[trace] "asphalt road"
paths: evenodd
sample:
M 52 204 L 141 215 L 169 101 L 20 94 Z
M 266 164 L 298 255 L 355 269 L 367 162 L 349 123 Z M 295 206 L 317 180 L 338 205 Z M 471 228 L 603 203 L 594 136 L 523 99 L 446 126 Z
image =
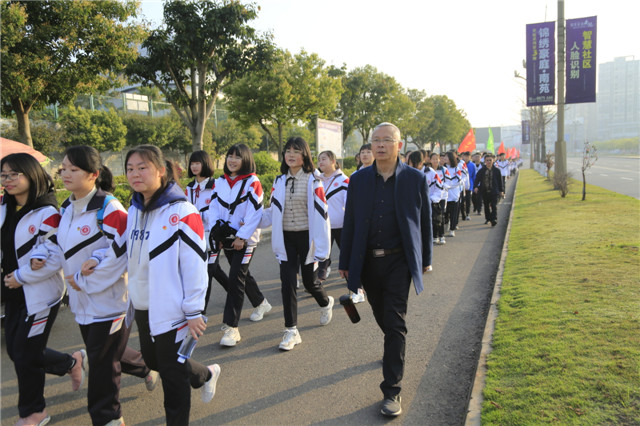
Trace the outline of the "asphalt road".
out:
M 615 157 L 599 156 L 595 164 L 585 172 L 586 180 L 587 184 L 595 185 L 625 195 L 640 199 L 640 157 Z M 582 158 L 574 157 L 567 158 L 567 170 L 572 173 L 572 178 L 582 181 L 581 166 L 582 168 Z M 582 186 L 570 189 L 573 191 L 582 191 Z
M 220 286 L 214 283 L 209 311 L 209 327 L 194 354 L 195 359 L 206 364 L 219 363 L 222 369 L 214 401 L 204 405 L 197 390 L 192 391 L 191 422 L 196 425 L 225 424 L 385 424 L 388 420 L 379 414 L 382 395 L 379 389 L 381 380 L 382 334 L 376 325 L 367 302 L 356 305 L 362 318 L 359 324 L 351 324 L 339 303 L 334 306 L 332 322 L 326 326 L 319 326 L 320 308 L 304 291 L 299 294 L 299 328 L 303 342 L 288 353 L 277 350 L 284 327 L 277 265 L 268 242 L 258 247 L 251 269 L 265 295 L 274 307 L 260 323 L 249 322 L 251 308 L 247 301 L 239 327 L 242 339 L 234 349 L 219 347 L 220 332 L 225 295 Z M 484 216 L 471 215 L 471 221 L 461 222 L 456 238 L 447 238 L 446 246 L 436 246 L 433 258 L 434 271 L 425 275 L 425 291 L 419 296 L 411 293 L 407 318 L 408 329 L 405 376 L 403 383 L 403 413 L 395 423 L 427 425 L 464 424 L 471 389 L 512 199 L 515 179 L 510 179 L 507 196 L 499 205 L 499 224 L 494 228 L 484 224 Z M 48 411 L 52 418 L 51 424 L 82 425 L 91 424 L 86 407 L 86 385 L 78 392 L 71 392 L 69 377 L 47 376 L 46 394 Z M 141 379 L 123 375 L 121 397 L 124 419 L 127 424 L 155 425 L 164 423 L 161 386 L 149 394 Z M 1 425 L 16 423 L 18 390 L 13 365 L 7 357 L 2 334 Z M 50 348 L 70 352 L 82 348 L 81 335 L 68 308 L 62 308 L 49 341 Z M 326 283 L 327 290 L 336 300 L 347 292 L 344 281 L 338 277 L 334 260 L 334 270 Z M 139 348 L 137 331 L 134 326 L 129 344 Z

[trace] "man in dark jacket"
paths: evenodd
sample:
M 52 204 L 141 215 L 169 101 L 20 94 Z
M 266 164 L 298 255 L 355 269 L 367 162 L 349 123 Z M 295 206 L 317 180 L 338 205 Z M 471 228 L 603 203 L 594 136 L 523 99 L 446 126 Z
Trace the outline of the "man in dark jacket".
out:
M 489 154 L 485 158 L 485 167 L 481 168 L 479 172 L 477 172 L 474 184 L 474 193 L 481 195 L 483 201 L 485 214 L 485 224 L 490 223 L 495 227 L 497 223 L 497 205 L 498 199 L 504 196 L 504 190 L 503 181 L 500 170 L 494 166 L 494 159 L 493 155 Z
M 411 279 L 418 295 L 423 289 L 422 276 L 431 264 L 432 242 L 431 205 L 428 195 L 428 187 L 425 174 L 399 161 L 400 132 L 396 126 L 390 123 L 381 123 L 372 132 L 371 144 L 375 161 L 372 166 L 364 168 L 351 177 L 348 189 L 341 243 L 339 270 L 341 277 L 348 279 L 348 288 L 356 293 L 361 284 L 365 291 L 376 321 L 384 334 L 383 381 L 380 386 L 384 396 L 381 412 L 386 416 L 398 416 L 401 412 L 400 386 L 403 375 L 407 328 L 405 323 Z

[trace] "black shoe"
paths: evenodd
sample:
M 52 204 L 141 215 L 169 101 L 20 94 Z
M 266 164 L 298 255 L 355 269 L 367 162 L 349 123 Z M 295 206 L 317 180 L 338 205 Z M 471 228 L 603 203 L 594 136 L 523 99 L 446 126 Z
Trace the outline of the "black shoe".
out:
M 401 414 L 402 410 L 401 405 L 401 398 L 399 394 L 395 396 L 390 398 L 384 398 L 382 405 L 381 412 L 384 416 L 395 417 Z
M 497 221 L 492 221 L 491 223 L 492 227 L 495 227 L 497 225 Z

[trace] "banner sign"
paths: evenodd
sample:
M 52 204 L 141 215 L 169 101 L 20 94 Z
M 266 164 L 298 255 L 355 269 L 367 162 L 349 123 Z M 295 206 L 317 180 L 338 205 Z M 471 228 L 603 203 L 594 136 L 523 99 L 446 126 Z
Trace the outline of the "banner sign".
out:
M 317 151 L 316 155 L 326 150 L 330 150 L 335 154 L 337 158 L 343 158 L 342 145 L 342 139 L 343 135 L 342 132 L 343 128 L 342 123 L 322 119 L 318 118 L 317 121 L 316 131 Z
M 522 143 L 523 145 L 527 144 L 530 144 L 530 121 L 528 120 L 523 120 L 522 123 L 522 128 L 521 132 L 522 136 Z
M 555 103 L 555 25 L 554 21 L 534 24 L 526 24 L 526 30 L 527 54 L 526 58 L 527 74 L 527 106 L 552 105 Z
M 566 92 L 565 103 L 569 104 L 574 103 L 596 102 L 596 32 L 597 16 L 583 18 L 566 20 Z

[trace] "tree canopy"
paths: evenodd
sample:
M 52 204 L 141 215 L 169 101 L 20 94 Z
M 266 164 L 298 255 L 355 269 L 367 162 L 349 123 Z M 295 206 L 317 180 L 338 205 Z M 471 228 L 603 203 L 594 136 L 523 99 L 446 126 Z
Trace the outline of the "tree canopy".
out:
M 263 69 L 269 65 L 272 47 L 270 36 L 260 35 L 247 23 L 257 17 L 258 9 L 255 5 L 244 5 L 236 1 L 219 2 L 212 0 L 195 1 L 191 0 L 171 0 L 164 4 L 164 27 L 153 30 L 143 44 L 144 53 L 126 70 L 130 76 L 146 85 L 152 85 L 159 88 L 191 132 L 193 150 L 202 149 L 205 124 L 212 112 L 219 93 L 226 85 L 243 76 L 249 71 Z
M 2 113 L 8 116 L 15 111 L 21 142 L 33 146 L 30 129 L 29 112 L 53 104 L 65 104 L 74 99 L 77 94 L 100 92 L 112 87 L 117 79 L 116 73 L 137 56 L 136 44 L 142 39 L 142 28 L 129 20 L 137 14 L 139 2 L 131 0 L 118 1 L 114 0 L 95 1 L 85 0 L 44 1 L 3 1 L 0 5 L 2 20 L 1 33 Z
M 330 73 L 330 68 L 325 66 L 325 62 L 316 54 L 309 54 L 303 50 L 294 56 L 287 51 L 279 50 L 271 67 L 261 72 L 251 73 L 230 86 L 226 93 L 229 97 L 229 106 L 232 116 L 245 125 L 256 123 L 277 143 L 279 156 L 282 150 L 283 132 L 286 126 L 302 121 L 310 121 L 313 115 L 325 116 L 332 115 L 336 108 L 342 91 L 341 80 Z M 272 127 L 277 131 L 277 138 L 273 136 Z

